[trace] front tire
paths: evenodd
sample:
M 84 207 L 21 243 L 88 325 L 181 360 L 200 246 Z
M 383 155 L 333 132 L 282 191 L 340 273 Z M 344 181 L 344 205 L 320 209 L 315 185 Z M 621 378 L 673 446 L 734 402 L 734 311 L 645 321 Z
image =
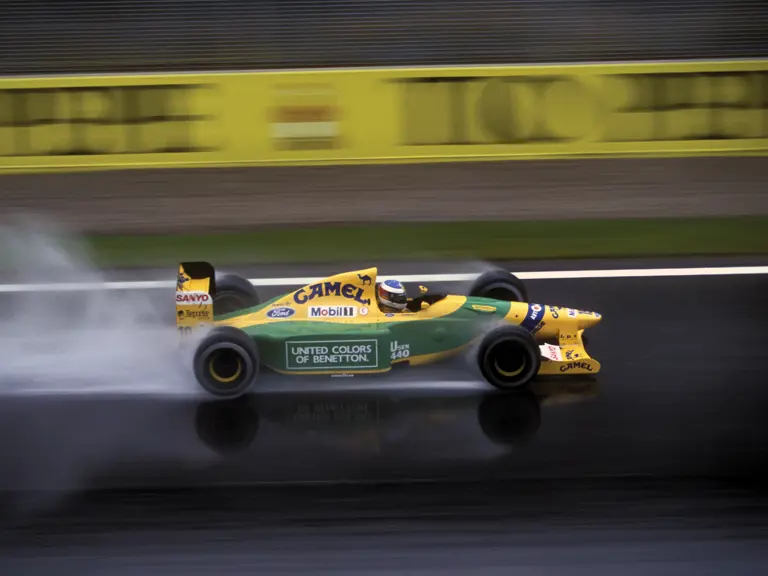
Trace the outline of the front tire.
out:
M 236 398 L 245 393 L 255 382 L 259 374 L 260 360 L 258 348 L 254 341 L 240 329 L 227 326 L 220 326 L 213 329 L 198 345 L 193 358 L 193 371 L 198 382 L 208 393 L 221 398 Z
M 474 282 L 471 287 L 469 295 L 473 297 L 481 297 L 505 301 L 524 302 L 528 302 L 528 292 L 526 287 L 522 281 L 514 275 L 504 270 L 497 269 L 486 272 L 480 275 Z
M 262 302 L 258 292 L 248 279 L 234 274 L 226 274 L 216 278 L 216 292 L 213 303 L 215 315 L 222 315 L 258 305 Z
M 480 371 L 485 379 L 492 385 L 502 390 L 519 389 L 526 387 L 537 375 L 541 365 L 540 349 L 534 338 L 529 332 L 518 326 L 502 326 L 491 331 L 483 338 L 477 353 L 477 361 Z

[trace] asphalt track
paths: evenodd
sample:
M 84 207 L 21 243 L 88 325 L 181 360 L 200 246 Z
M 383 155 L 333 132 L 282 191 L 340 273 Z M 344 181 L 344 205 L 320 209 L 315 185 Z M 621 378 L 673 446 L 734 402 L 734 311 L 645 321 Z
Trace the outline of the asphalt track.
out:
M 241 402 L 211 402 L 197 395 L 90 394 L 5 396 L 0 405 L 0 455 L 5 523 L 0 541 L 0 573 L 119 574 L 202 573 L 462 573 L 681 574 L 764 573 L 768 565 L 768 510 L 765 489 L 768 438 L 765 336 L 768 275 L 746 276 L 537 280 L 528 282 L 534 301 L 600 311 L 605 320 L 590 332 L 589 350 L 605 367 L 595 379 L 542 381 L 530 394 L 503 396 L 468 378 L 460 365 L 399 376 L 327 380 L 328 390 L 307 390 L 306 381 L 266 389 Z M 631 266 L 765 265 L 765 259 L 631 262 Z M 339 270 L 337 265 L 310 269 L 244 269 L 246 275 L 302 276 Z M 168 306 L 169 323 L 174 317 L 168 294 L 158 289 L 146 295 L 156 306 Z M 626 262 L 569 263 L 569 269 L 628 267 Z M 0 294 L 0 314 L 8 314 L 19 295 Z M 385 273 L 411 272 L 411 265 L 392 265 Z M 131 275 L 158 278 L 155 270 Z M 523 269 L 522 263 L 506 263 L 511 270 Z M 277 289 L 263 287 L 265 297 Z

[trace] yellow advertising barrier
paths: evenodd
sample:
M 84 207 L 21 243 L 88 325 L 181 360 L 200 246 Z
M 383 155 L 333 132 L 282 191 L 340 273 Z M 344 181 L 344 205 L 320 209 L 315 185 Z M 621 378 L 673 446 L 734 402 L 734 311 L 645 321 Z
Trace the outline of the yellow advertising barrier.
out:
M 649 64 L 346 70 L 210 74 L 144 75 L 0 79 L 0 171 L 113 168 L 446 161 L 601 156 L 670 156 L 728 154 L 764 154 L 768 148 L 768 61 Z

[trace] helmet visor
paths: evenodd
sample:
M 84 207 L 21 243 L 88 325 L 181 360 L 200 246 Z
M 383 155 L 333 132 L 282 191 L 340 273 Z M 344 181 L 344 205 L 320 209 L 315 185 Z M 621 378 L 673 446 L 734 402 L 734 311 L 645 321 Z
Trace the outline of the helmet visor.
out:
M 401 293 L 396 293 L 389 290 L 384 286 L 382 284 L 379 288 L 379 296 L 382 300 L 390 302 L 397 305 L 404 306 L 407 304 L 407 295 L 405 292 Z
M 404 293 L 398 294 L 384 291 L 384 298 L 395 304 L 403 305 L 407 304 L 407 295 Z

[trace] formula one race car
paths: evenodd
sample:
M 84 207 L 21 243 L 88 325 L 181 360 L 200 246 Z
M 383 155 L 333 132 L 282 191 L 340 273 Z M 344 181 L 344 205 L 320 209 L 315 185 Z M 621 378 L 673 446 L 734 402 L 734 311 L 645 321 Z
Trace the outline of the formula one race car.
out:
M 349 375 L 389 372 L 394 366 L 414 366 L 432 364 L 462 353 L 467 354 L 485 381 L 500 389 L 524 388 L 538 375 L 597 374 L 601 365 L 586 353 L 583 332 L 601 321 L 600 313 L 529 303 L 526 288 L 520 279 L 503 270 L 492 270 L 477 276 L 467 296 L 432 292 L 420 285 L 418 296 L 407 300 L 407 308 L 398 312 L 385 311 L 377 304 L 377 267 L 337 274 L 263 302 L 249 280 L 235 275 L 218 275 L 208 262 L 189 262 L 180 264 L 176 292 L 177 327 L 185 336 L 197 328 L 207 329 L 196 346 L 193 361 L 195 378 L 205 390 L 219 397 L 237 397 L 258 383 L 262 367 L 281 374 L 304 375 Z

